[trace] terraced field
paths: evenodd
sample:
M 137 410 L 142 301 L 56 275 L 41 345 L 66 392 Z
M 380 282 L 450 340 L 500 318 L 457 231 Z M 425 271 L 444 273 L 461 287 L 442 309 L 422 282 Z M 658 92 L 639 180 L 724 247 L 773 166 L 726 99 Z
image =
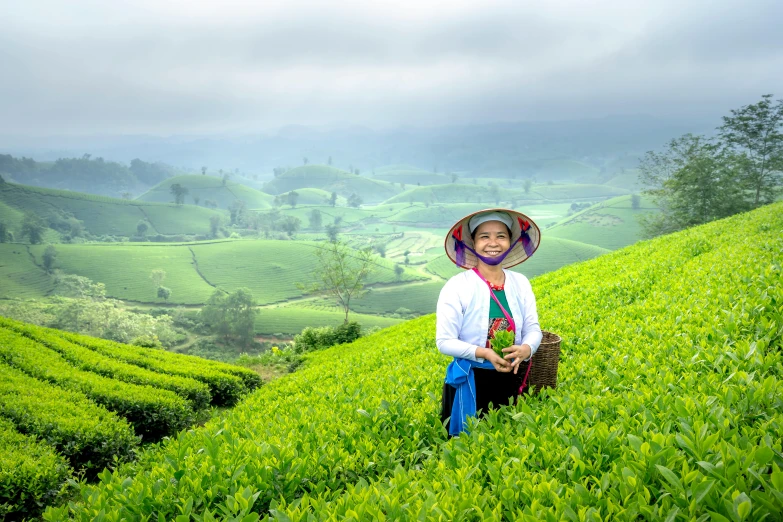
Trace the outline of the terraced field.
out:
M 443 173 L 436 173 L 413 167 L 404 165 L 390 166 L 378 169 L 374 169 L 374 174 L 370 174 L 372 178 L 396 184 L 402 183 L 408 185 L 415 185 L 419 183 L 422 185 L 443 185 L 451 182 L 451 176 Z
M 536 185 L 530 191 L 547 200 L 566 200 L 603 199 L 629 194 L 628 190 L 621 188 L 607 185 L 589 184 L 570 184 L 566 185 Z
M 631 196 L 622 196 L 617 198 L 613 198 L 567 218 L 551 228 L 547 229 L 546 233 L 553 237 L 575 240 L 599 246 L 611 250 L 615 250 L 634 243 L 641 238 L 641 229 L 637 217 L 647 212 L 653 212 L 657 209 L 649 198 L 642 198 L 640 209 L 632 209 Z
M 297 205 L 306 206 L 328 206 L 332 208 L 329 203 L 331 196 L 331 192 L 316 188 L 303 188 L 295 190 L 298 195 Z M 336 202 L 336 206 L 343 207 L 347 205 L 347 198 L 338 195 Z M 287 205 L 287 197 L 290 191 L 280 194 L 280 196 L 284 202 L 284 205 Z
M 311 276 L 316 260 L 313 249 L 319 247 L 317 243 L 278 241 L 244 241 L 232 243 L 230 247 L 225 243 L 195 245 L 191 247 L 196 255 L 201 273 L 212 284 L 228 291 L 241 287 L 249 288 L 259 304 L 271 303 L 303 295 L 302 291 L 295 287 L 298 282 L 307 283 L 307 278 Z M 368 280 L 369 284 L 397 282 L 394 270 L 394 263 L 380 258 L 376 269 Z M 413 281 L 425 278 L 408 269 L 401 277 L 401 281 Z
M 362 298 L 352 303 L 352 309 L 359 313 L 368 314 L 392 314 L 403 308 L 407 309 L 416 314 L 421 315 L 434 313 L 440 291 L 446 281 L 433 281 L 407 285 L 398 287 L 372 289 Z M 336 305 L 328 299 L 320 299 L 316 301 L 308 302 L 306 306 L 322 309 L 335 309 Z
M 93 478 L 106 467 L 133 458 L 140 442 L 154 442 L 190 427 L 200 419 L 205 419 L 208 406 L 233 406 L 244 394 L 261 385 L 260 376 L 244 368 L 161 351 L 129 346 L 39 327 L 0 317 L 0 478 L 0 517 L 16 520 L 38 515 L 44 506 L 64 494 L 61 488 L 74 470 Z
M 248 208 L 257 209 L 271 208 L 273 196 L 238 183 L 229 180 L 224 186 L 222 179 L 214 176 L 187 175 L 170 178 L 165 180 L 137 198 L 137 201 L 169 203 L 173 202 L 174 198 L 170 191 L 171 185 L 178 183 L 190 190 L 184 201 L 190 204 L 194 203 L 193 196 L 200 197 L 199 205 L 204 205 L 207 199 L 217 203 L 218 208 L 227 209 L 234 201 L 243 200 Z
M 187 246 L 177 245 L 121 244 L 86 244 L 84 245 L 57 245 L 57 264 L 64 272 L 83 276 L 106 285 L 107 296 L 119 299 L 151 303 L 164 301 L 157 298 L 157 290 L 154 284 L 149 278 L 152 270 L 162 269 L 167 273 L 163 285 L 171 289 L 170 303 L 197 304 L 205 302 L 215 289 L 202 279 L 196 271 L 192 255 Z M 30 247 L 39 264 L 45 247 L 40 245 Z

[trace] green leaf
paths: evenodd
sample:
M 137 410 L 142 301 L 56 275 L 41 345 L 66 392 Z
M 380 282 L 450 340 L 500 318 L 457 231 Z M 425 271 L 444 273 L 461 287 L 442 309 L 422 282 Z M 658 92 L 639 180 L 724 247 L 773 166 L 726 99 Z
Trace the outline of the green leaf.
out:
M 697 504 L 701 504 L 704 499 L 709 493 L 716 482 L 708 478 L 696 486 L 693 490 L 693 498 Z
M 668 468 L 667 467 L 656 464 L 656 467 L 661 474 L 671 485 L 675 487 L 678 491 L 683 492 L 684 490 L 681 482 L 677 475 Z
M 757 463 L 763 466 L 767 464 L 773 460 L 774 454 L 773 450 L 767 446 L 763 446 L 756 449 L 754 458 Z

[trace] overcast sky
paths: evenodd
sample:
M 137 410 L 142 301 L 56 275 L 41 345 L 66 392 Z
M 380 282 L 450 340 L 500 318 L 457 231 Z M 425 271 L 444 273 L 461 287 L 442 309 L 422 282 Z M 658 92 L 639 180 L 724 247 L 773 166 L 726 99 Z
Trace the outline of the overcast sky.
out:
M 639 113 L 671 117 L 711 117 L 758 100 L 764 92 L 783 97 L 783 0 L 610 0 L 516 0 L 507 2 L 446 0 L 320 1 L 76 0 L 0 0 L 0 134 L 148 134 L 246 132 L 293 124 L 318 125 L 364 125 L 374 128 L 593 117 Z

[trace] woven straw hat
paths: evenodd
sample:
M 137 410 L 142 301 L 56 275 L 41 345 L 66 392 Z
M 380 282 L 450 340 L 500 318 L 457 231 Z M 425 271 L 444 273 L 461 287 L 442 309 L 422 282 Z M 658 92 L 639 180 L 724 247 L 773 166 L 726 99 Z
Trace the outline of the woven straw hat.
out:
M 511 232 L 511 240 L 513 247 L 511 251 L 505 258 L 501 264 L 501 268 L 510 268 L 527 260 L 537 249 L 540 243 L 540 230 L 533 220 L 521 213 L 513 210 L 502 208 L 493 208 L 479 211 L 468 215 L 456 222 L 454 226 L 449 230 L 445 240 L 445 248 L 447 256 L 458 266 L 465 269 L 472 269 L 478 265 L 478 259 L 474 253 L 466 249 L 460 249 L 458 245 L 460 241 L 466 246 L 473 250 L 474 246 L 469 225 L 471 218 L 480 214 L 495 212 L 503 212 L 509 215 L 512 221 Z M 457 260 L 462 257 L 462 262 Z M 463 250 L 460 255 L 459 250 Z

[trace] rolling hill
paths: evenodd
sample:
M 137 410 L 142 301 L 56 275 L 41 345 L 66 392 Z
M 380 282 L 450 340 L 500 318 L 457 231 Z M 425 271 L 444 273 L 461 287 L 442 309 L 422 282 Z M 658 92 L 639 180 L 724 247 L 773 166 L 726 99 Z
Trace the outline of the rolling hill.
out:
M 169 189 L 173 184 L 177 183 L 188 189 L 188 193 L 185 198 L 187 203 L 194 204 L 194 196 L 199 198 L 199 205 L 205 205 L 205 201 L 212 201 L 217 204 L 217 208 L 226 209 L 234 202 L 240 200 L 245 202 L 247 208 L 256 209 L 265 209 L 272 206 L 273 196 L 246 186 L 229 180 L 224 185 L 221 178 L 203 175 L 185 175 L 168 178 L 138 197 L 137 201 L 168 203 L 175 201 Z
M 783 510 L 783 480 L 781 454 L 783 331 L 781 271 L 783 246 L 783 203 L 640 244 L 539 277 L 533 282 L 542 326 L 562 337 L 557 387 L 489 412 L 479 421 L 469 421 L 470 432 L 448 440 L 437 414 L 447 359 L 434 347 L 435 321 L 432 315 L 401 324 L 351 343 L 308 355 L 304 368 L 259 389 L 239 406 L 210 422 L 165 441 L 141 461 L 103 475 L 98 485 L 79 484 L 78 500 L 47 511 L 47 520 L 89 520 L 108 512 L 117 519 L 203 517 L 227 513 L 233 518 L 302 521 L 401 519 L 444 520 L 775 520 Z
M 631 196 L 620 196 L 594 205 L 563 220 L 546 230 L 546 234 L 553 237 L 575 240 L 587 243 L 611 250 L 615 250 L 634 243 L 642 237 L 638 217 L 644 213 L 657 211 L 657 207 L 647 198 L 641 198 L 640 209 L 633 209 Z
M 353 174 L 333 167 L 321 165 L 309 165 L 295 168 L 284 173 L 264 185 L 264 191 L 274 195 L 305 188 L 318 188 L 330 193 L 334 191 L 339 195 L 347 198 L 354 193 L 361 197 L 364 202 L 369 204 L 381 202 L 398 193 L 402 189 L 389 183 Z
M 55 226 L 72 216 L 83 223 L 84 228 L 93 235 L 135 236 L 137 224 L 141 221 L 147 221 L 151 227 L 146 234 L 151 235 L 158 233 L 167 235 L 190 234 L 205 234 L 209 232 L 210 216 L 224 216 L 216 211 L 191 205 L 180 205 L 132 201 L 69 191 L 26 186 L 3 182 L 0 186 L 0 213 L 8 218 L 11 225 L 11 230 L 18 235 L 20 224 L 20 216 L 26 212 L 35 213 Z M 54 237 L 44 239 L 56 242 Z

